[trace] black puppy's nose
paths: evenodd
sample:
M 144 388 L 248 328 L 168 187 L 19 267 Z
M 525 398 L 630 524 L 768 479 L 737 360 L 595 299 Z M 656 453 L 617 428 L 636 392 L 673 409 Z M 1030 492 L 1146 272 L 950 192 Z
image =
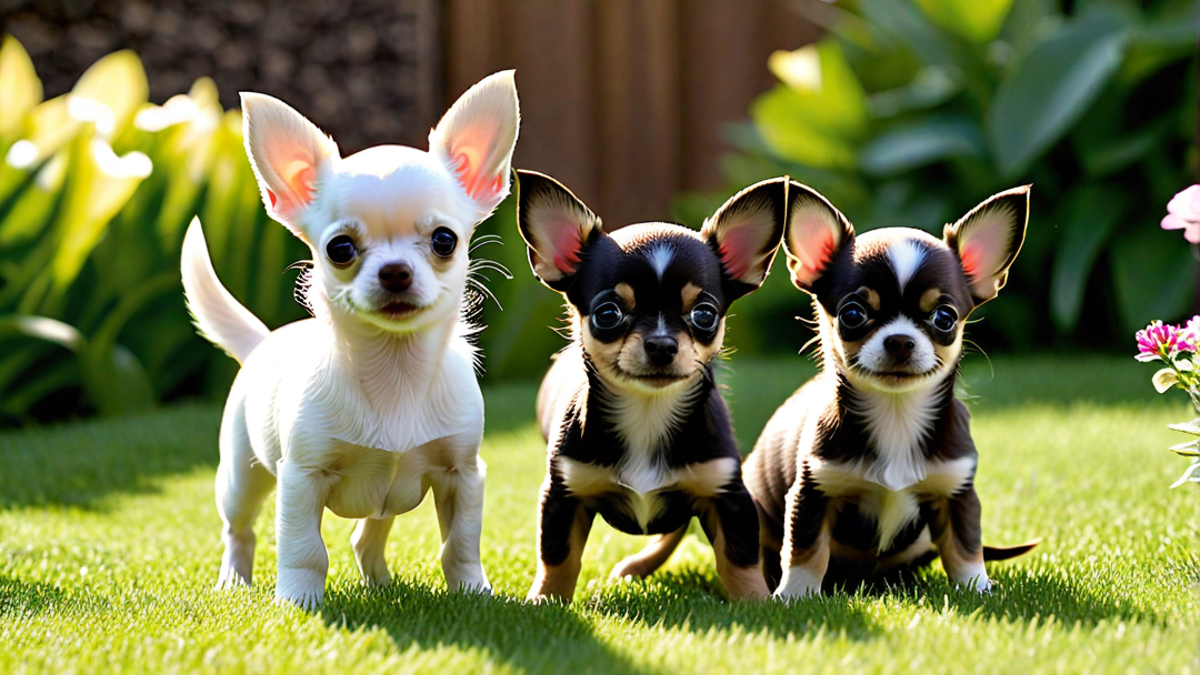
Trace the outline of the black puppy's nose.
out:
M 887 337 L 884 341 L 884 347 L 887 353 L 898 363 L 903 363 L 909 360 L 915 347 L 915 340 L 910 336 L 902 334 L 898 334 Z
M 644 339 L 644 349 L 650 360 L 656 366 L 665 366 L 671 363 L 674 359 L 678 351 L 678 342 L 673 336 L 667 335 L 653 335 Z
M 380 268 L 378 275 L 380 285 L 385 289 L 392 292 L 402 292 L 406 290 L 411 286 L 412 280 L 412 271 L 410 266 L 406 263 L 390 263 Z

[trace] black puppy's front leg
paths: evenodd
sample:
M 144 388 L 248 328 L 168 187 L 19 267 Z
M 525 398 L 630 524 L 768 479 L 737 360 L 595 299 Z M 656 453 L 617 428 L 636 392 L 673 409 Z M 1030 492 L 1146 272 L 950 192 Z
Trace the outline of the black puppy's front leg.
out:
M 965 489 L 946 500 L 936 509 L 931 528 L 931 533 L 947 574 L 953 581 L 981 592 L 987 591 L 992 587 L 984 565 L 981 529 L 981 503 L 972 484 Z
M 759 524 L 756 506 L 746 488 L 739 483 L 735 488 L 712 499 L 701 521 L 713 547 L 718 574 L 729 596 L 734 600 L 766 598 L 769 594 L 759 562 Z
M 830 525 L 828 515 L 829 500 L 817 487 L 805 470 L 793 485 L 786 498 L 786 515 L 784 540 L 781 555 L 783 567 L 782 577 L 774 593 L 780 599 L 790 599 L 820 593 L 822 582 L 827 571 L 830 557 Z
M 556 597 L 566 602 L 571 602 L 581 567 L 581 558 L 594 516 L 578 499 L 572 496 L 554 470 L 552 464 L 542 488 L 542 495 L 538 521 L 538 570 L 527 600 L 539 603 L 550 597 Z

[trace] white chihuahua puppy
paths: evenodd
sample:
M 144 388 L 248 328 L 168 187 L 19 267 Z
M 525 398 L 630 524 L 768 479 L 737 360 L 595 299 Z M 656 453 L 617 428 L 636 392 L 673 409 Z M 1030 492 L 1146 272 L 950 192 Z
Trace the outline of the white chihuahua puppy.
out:
M 509 192 L 510 163 L 520 120 L 512 70 L 491 75 L 467 91 L 450 109 L 429 136 L 429 152 L 401 146 L 376 146 L 342 159 L 335 142 L 285 103 L 262 94 L 242 94 L 245 145 L 269 214 L 310 247 L 314 261 L 307 296 L 314 317 L 271 330 L 232 297 L 215 276 L 199 223 L 194 220 L 183 243 L 182 274 L 189 308 L 201 333 L 243 364 L 229 395 L 221 426 L 215 501 L 224 526 L 219 588 L 251 583 L 255 541 L 253 522 L 264 498 L 277 486 L 278 600 L 313 609 L 323 598 L 329 560 L 320 529 L 325 508 L 342 517 L 361 519 L 351 538 L 359 569 L 368 586 L 390 582 L 383 549 L 395 515 L 413 510 L 432 487 L 443 543 L 440 560 L 450 588 L 491 592 L 479 555 L 486 466 L 478 455 L 484 424 L 483 400 L 474 374 L 474 352 L 461 317 L 468 274 L 468 244 L 477 223 L 486 218 Z

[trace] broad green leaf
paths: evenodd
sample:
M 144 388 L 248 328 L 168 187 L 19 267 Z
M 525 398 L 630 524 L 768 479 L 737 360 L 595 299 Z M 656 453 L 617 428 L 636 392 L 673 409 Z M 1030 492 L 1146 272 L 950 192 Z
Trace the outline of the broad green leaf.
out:
M 1159 230 L 1156 223 L 1148 223 L 1145 230 L 1127 233 L 1119 238 L 1109 250 L 1112 266 L 1111 270 L 1118 312 L 1124 331 L 1131 335 L 1154 319 L 1168 319 L 1185 315 L 1194 296 L 1196 283 L 1196 263 L 1189 249 L 1169 233 Z
M 94 64 L 80 77 L 69 96 L 69 103 L 73 116 L 80 120 L 93 122 L 99 134 L 106 139 L 116 138 L 129 126 L 138 110 L 148 101 L 148 85 L 145 72 L 140 60 L 135 53 L 129 50 L 122 50 L 105 56 Z
M 1131 39 L 1128 55 L 1123 64 L 1117 78 L 1122 84 L 1131 85 L 1160 70 L 1168 64 L 1178 60 L 1193 57 L 1200 32 L 1200 17 L 1194 0 L 1184 0 L 1165 3 L 1161 10 L 1141 23 L 1136 29 Z
M 0 48 L 0 111 L 0 146 L 7 146 L 22 130 L 26 115 L 42 102 L 43 89 L 32 62 L 28 54 L 16 39 L 10 35 L 4 35 Z
M 1088 185 L 1072 195 L 1066 202 L 1064 216 L 1059 218 L 1062 229 L 1062 240 L 1056 248 L 1050 290 L 1050 304 L 1051 316 L 1060 332 L 1068 334 L 1075 330 L 1083 303 L 1085 291 L 1096 260 L 1113 232 L 1128 210 L 1129 199 L 1119 187 L 1098 185 Z
M 977 43 L 984 44 L 996 38 L 1013 4 L 1013 0 L 916 0 L 916 3 L 931 20 L 942 28 L 959 34 Z
M 102 415 L 119 415 L 142 411 L 154 406 L 153 388 L 139 360 L 127 349 L 119 344 L 106 351 L 88 351 L 83 363 L 83 379 L 89 399 Z
M 797 67 L 787 74 L 794 86 L 780 85 L 755 100 L 751 106 L 751 113 L 764 140 L 774 153 L 788 160 L 803 164 L 829 168 L 854 166 L 854 144 L 865 134 L 867 121 L 865 95 L 846 62 L 838 43 L 827 37 L 817 44 L 801 48 L 800 53 L 776 59 L 776 65 L 819 62 L 819 68 L 806 68 L 803 76 L 796 75 L 801 69 Z
M 999 88 L 987 116 L 987 135 L 999 171 L 1007 180 L 1018 177 L 1078 120 L 1119 67 L 1130 29 L 1122 15 L 1103 6 L 1096 6 L 1031 51 L 1012 71 Z
M 24 189 L 13 195 L 10 210 L 0 218 L 0 248 L 12 250 L 16 247 L 35 242 L 41 237 L 46 236 L 53 226 L 52 218 L 56 206 L 61 196 L 66 170 L 66 160 L 47 162 L 37 173 L 36 177 L 27 184 Z M 6 277 L 6 282 L 13 283 L 14 279 Z
M 859 163 L 864 171 L 877 175 L 891 175 L 911 170 L 938 161 L 956 157 L 985 157 L 987 152 L 982 132 L 975 123 L 965 117 L 931 116 L 917 122 L 895 128 L 875 137 L 871 142 L 864 146 L 859 154 Z
M 908 47 L 919 56 L 926 65 L 953 66 L 962 67 L 961 59 L 962 53 L 957 50 L 947 35 L 940 31 L 911 0 L 859 0 L 858 4 L 862 15 L 876 26 Z
M 1178 376 L 1174 369 L 1170 368 L 1163 368 L 1156 372 L 1152 377 L 1152 383 L 1158 393 L 1165 393 L 1178 383 Z
M 46 317 L 17 315 L 0 316 L 0 334 L 18 335 L 34 338 L 61 346 L 73 352 L 79 353 L 86 347 L 86 339 L 72 326 L 64 322 Z
M 884 119 L 908 112 L 936 107 L 945 103 L 962 90 L 962 83 L 945 68 L 930 66 L 921 69 L 913 80 L 907 85 L 874 94 L 867 100 L 871 118 Z
M 61 244 L 52 261 L 53 293 L 59 297 L 75 279 L 109 222 L 151 170 L 150 160 L 141 152 L 132 152 L 119 158 L 105 139 L 82 136 L 74 141 L 71 157 L 72 168 L 60 217 L 66 226 Z

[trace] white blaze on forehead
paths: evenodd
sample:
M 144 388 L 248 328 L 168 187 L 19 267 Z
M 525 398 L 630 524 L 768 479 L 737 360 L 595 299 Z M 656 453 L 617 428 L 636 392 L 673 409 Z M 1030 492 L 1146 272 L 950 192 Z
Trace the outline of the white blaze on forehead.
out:
M 899 240 L 888 247 L 888 259 L 895 273 L 900 291 L 903 292 L 905 286 L 919 268 L 926 255 L 926 249 L 912 240 Z
M 647 256 L 648 261 L 655 271 L 660 281 L 673 258 L 674 252 L 672 247 L 666 245 L 658 244 L 649 249 Z

